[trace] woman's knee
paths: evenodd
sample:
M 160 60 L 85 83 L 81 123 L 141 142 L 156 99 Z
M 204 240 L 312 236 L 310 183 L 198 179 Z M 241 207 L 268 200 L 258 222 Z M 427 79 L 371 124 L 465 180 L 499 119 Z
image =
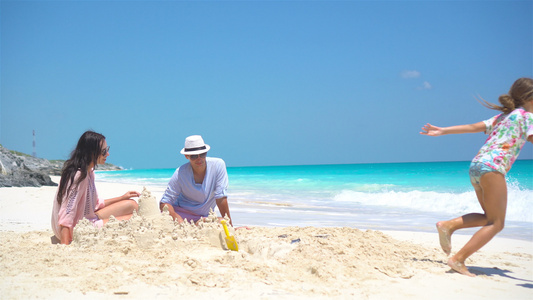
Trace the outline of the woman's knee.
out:
M 138 211 L 139 210 L 139 206 L 137 202 L 134 200 L 125 200 L 128 201 L 128 206 L 132 211 L 134 210 Z

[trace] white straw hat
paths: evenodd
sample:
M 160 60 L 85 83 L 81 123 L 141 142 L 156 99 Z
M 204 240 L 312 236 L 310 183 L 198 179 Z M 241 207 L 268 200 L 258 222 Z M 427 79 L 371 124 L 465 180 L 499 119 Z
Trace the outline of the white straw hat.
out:
M 188 155 L 195 155 L 205 153 L 209 151 L 210 150 L 210 146 L 204 143 L 204 141 L 200 135 L 193 135 L 188 137 L 187 137 L 185 141 L 185 146 L 180 152 L 181 154 Z

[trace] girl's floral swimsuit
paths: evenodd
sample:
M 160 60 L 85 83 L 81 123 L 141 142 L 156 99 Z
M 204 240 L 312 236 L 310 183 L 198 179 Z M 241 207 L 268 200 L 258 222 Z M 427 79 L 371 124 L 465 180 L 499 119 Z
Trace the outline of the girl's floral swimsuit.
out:
M 471 176 L 479 178 L 483 173 L 496 171 L 505 175 L 510 169 L 527 140 L 529 136 L 533 135 L 533 113 L 528 112 L 521 108 L 518 108 L 508 114 L 500 114 L 484 121 L 486 128 L 485 133 L 490 135 L 487 140 L 472 161 L 470 169 Z

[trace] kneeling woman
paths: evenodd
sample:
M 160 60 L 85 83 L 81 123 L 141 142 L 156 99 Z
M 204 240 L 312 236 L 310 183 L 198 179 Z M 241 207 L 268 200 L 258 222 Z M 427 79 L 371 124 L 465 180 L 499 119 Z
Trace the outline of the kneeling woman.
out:
M 117 220 L 125 220 L 131 217 L 134 210 L 138 210 L 137 202 L 130 198 L 141 196 L 138 192 L 130 191 L 121 196 L 115 198 L 104 200 L 99 199 L 96 191 L 94 169 L 97 164 L 104 164 L 109 154 L 109 148 L 103 135 L 92 131 L 87 131 L 81 136 L 75 149 L 71 154 L 69 159 L 65 162 L 62 170 L 60 184 L 54 202 L 52 216 L 52 226 L 55 236 L 60 240 L 61 244 L 70 244 L 73 237 L 73 229 L 81 218 L 86 218 L 98 227 L 102 227 L 112 214 Z

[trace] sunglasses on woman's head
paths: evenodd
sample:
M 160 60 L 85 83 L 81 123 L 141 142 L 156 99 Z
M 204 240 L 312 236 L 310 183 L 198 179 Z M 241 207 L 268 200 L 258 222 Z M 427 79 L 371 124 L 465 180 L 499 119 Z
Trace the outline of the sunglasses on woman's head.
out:
M 191 160 L 195 160 L 199 158 L 199 157 L 204 158 L 206 157 L 207 153 L 208 152 L 196 155 L 189 155 L 189 157 Z

